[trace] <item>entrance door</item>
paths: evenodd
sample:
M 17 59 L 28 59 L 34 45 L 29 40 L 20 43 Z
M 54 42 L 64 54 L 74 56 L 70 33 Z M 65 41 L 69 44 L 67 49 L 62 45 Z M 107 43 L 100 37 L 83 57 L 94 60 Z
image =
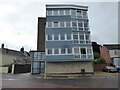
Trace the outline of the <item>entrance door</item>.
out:
M 34 62 L 33 61 L 33 66 L 32 73 L 36 74 L 40 73 L 40 62 L 38 61 Z

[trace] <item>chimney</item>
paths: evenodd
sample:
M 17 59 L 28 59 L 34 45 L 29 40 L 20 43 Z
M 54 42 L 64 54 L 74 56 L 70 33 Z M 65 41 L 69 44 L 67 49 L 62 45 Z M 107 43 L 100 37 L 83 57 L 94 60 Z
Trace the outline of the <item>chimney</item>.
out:
M 20 50 L 20 52 L 24 53 L 24 48 L 23 46 Z
M 1 46 L 2 50 L 4 47 L 4 42 Z

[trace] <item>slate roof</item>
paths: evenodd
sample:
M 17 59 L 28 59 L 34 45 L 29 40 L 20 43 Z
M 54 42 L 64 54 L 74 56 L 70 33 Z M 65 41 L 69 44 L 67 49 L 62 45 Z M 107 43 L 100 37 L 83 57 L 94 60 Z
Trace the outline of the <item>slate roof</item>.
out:
M 5 48 L 1 49 L 3 48 L 0 48 L 1 52 L 0 53 L 7 55 L 18 56 L 20 56 L 25 57 L 25 56 L 22 52 L 18 51 Z
M 107 47 L 109 50 L 114 50 L 115 49 L 120 50 L 120 44 L 104 44 L 103 46 Z

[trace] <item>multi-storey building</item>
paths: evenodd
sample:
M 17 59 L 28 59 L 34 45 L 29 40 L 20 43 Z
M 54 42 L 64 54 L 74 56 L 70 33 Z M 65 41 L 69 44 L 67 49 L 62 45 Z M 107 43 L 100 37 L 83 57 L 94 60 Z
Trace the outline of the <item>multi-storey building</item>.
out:
M 86 72 L 93 72 L 93 70 L 92 61 L 94 60 L 93 56 L 93 52 L 91 43 L 90 34 L 89 21 L 87 11 L 88 11 L 88 7 L 87 6 L 69 5 L 46 5 L 46 19 L 42 19 L 38 21 L 46 22 L 45 28 L 45 32 L 42 34 L 45 34 L 44 38 L 42 41 L 39 37 L 39 35 L 38 36 L 38 41 L 42 43 L 38 43 L 38 50 L 38 51 L 45 52 L 46 70 L 47 73 L 78 73 L 82 70 L 80 69 L 85 69 Z M 43 46 L 44 50 L 41 50 L 39 47 L 40 47 L 43 42 L 45 46 L 44 48 Z M 42 30 L 38 29 L 38 30 L 39 33 L 44 30 L 42 28 Z M 39 24 L 38 27 L 40 27 Z M 45 39 L 45 44 L 44 42 Z

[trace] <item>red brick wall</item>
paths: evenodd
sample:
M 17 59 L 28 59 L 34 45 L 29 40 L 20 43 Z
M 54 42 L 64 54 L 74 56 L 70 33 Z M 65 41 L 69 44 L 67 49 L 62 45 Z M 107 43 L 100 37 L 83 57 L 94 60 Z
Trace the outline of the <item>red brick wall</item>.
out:
M 105 59 L 107 64 L 113 63 L 112 62 L 112 61 L 109 54 L 109 50 L 104 46 L 100 46 L 100 54 L 101 58 Z
M 105 66 L 108 66 L 108 64 L 100 64 L 98 65 L 94 64 L 94 71 L 102 71 Z

